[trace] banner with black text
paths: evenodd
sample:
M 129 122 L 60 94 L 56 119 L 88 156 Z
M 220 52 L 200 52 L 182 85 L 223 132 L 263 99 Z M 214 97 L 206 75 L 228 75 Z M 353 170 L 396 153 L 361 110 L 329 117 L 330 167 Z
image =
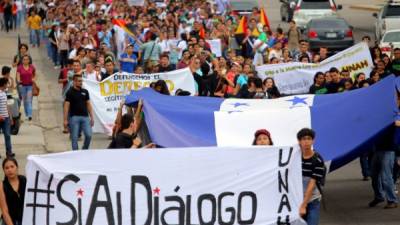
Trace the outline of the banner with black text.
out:
M 297 147 L 214 148 L 130 150 L 104 150 L 82 151 L 43 155 L 30 155 L 26 166 L 27 186 L 25 197 L 23 225 L 53 225 L 57 224 L 72 225 L 78 224 L 91 225 L 155 225 L 178 224 L 182 225 L 203 224 L 250 224 L 259 225 L 286 224 L 305 224 L 299 217 L 299 210 L 303 197 L 301 162 L 301 151 Z
M 314 75 L 318 72 L 324 72 L 329 71 L 330 68 L 335 67 L 339 70 L 347 69 L 353 77 L 358 73 L 364 72 L 367 79 L 374 66 L 368 45 L 364 43 L 360 43 L 356 45 L 332 56 L 318 64 L 310 63 L 304 63 L 296 62 L 281 64 L 269 64 L 256 67 L 256 69 L 260 78 L 264 79 L 268 77 L 273 77 L 280 92 L 284 94 L 301 94 L 308 93 L 310 87 L 313 83 Z
M 145 87 L 149 87 L 150 83 L 155 82 L 158 80 L 164 80 L 166 83 L 171 94 L 173 95 L 177 89 L 182 89 L 188 91 L 193 95 L 196 93 L 194 78 L 189 68 L 182 69 L 164 73 L 150 74 L 139 74 L 117 73 L 109 77 L 101 82 L 97 82 L 89 80 L 84 80 L 83 87 L 89 91 L 91 101 L 94 113 L 94 117 L 95 123 L 93 128 L 93 132 L 104 133 L 111 135 L 120 102 L 133 90 L 138 90 Z

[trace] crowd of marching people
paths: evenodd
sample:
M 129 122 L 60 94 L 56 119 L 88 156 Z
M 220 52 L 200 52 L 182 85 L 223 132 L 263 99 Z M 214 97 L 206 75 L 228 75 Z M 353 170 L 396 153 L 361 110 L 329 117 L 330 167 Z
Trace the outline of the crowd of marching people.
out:
M 64 104 L 64 133 L 70 133 L 72 149 L 79 149 L 78 142 L 81 132 L 85 137 L 83 149 L 89 149 L 94 121 L 89 92 L 82 87 L 83 78 L 100 82 L 117 72 L 123 72 L 140 74 L 168 72 L 189 67 L 196 83 L 196 94 L 181 89 L 172 94 L 165 81 L 160 80 L 149 85 L 157 92 L 167 95 L 196 95 L 222 98 L 271 99 L 283 97 L 272 78 L 260 79 L 254 66 L 294 62 L 318 63 L 330 56 L 330 50 L 321 46 L 318 52 L 311 52 L 309 43 L 302 39 L 302 35 L 295 22 L 291 20 L 289 29 L 285 31 L 279 27 L 273 31 L 263 10 L 256 8 L 247 17 L 248 23 L 223 0 L 209 1 L 202 0 L 196 1 L 166 1 L 162 4 L 146 0 L 144 6 L 130 6 L 123 0 L 94 0 L 86 4 L 82 1 L 52 0 L 40 1 L 28 0 L 25 5 L 19 0 L 0 0 L 0 21 L 1 29 L 7 31 L 18 28 L 24 19 L 29 31 L 29 44 L 20 44 L 18 54 L 14 57 L 12 66 L 16 69 L 15 81 L 10 75 L 11 67 L 3 67 L 2 75 L 5 79 L 0 79 L 0 102 L 4 101 L 3 91 L 17 89 L 28 120 L 32 120 L 32 96 L 37 92 L 35 63 L 29 53 L 29 48 L 39 47 L 45 48 L 49 59 L 59 72 L 58 82 L 62 87 L 62 93 Z M 372 43 L 369 36 L 362 38 L 370 47 L 375 69 L 369 74 L 360 73 L 352 77 L 350 71 L 333 67 L 326 71 L 317 72 L 314 77 L 314 83 L 309 89 L 310 94 L 332 94 L 370 86 L 391 74 L 400 75 L 400 49 L 393 49 L 391 56 L 382 54 L 381 50 Z M 398 201 L 395 187 L 400 160 L 395 158 L 395 151 L 400 145 L 392 140 L 400 140 L 399 134 L 400 118 L 386 137 L 392 137 L 377 144 L 373 156 L 362 156 L 361 161 L 364 179 L 371 177 L 376 198 L 369 204 L 372 207 L 387 199 L 387 208 L 396 208 Z M 117 115 L 112 142 L 108 148 L 123 148 L 156 147 L 151 141 L 144 141 L 136 136 L 142 123 L 141 103 L 129 113 L 122 115 L 123 101 Z M 260 130 L 255 135 L 254 145 L 273 145 L 271 135 L 267 130 Z M 216 56 L 207 40 L 221 39 L 221 56 Z M 14 156 L 5 122 L 1 123 L 6 142 L 8 156 Z M 314 140 L 315 134 L 307 129 L 298 135 L 299 144 L 306 136 Z M 2 168 L 19 166 L 15 161 L 11 160 L 4 163 Z M 0 117 L 2 121 L 8 117 L 6 109 L 0 107 Z M 312 198 L 309 192 L 308 201 L 320 200 L 320 197 Z M 7 218 L 6 225 L 18 224 Z M 306 205 L 302 205 L 302 214 L 305 214 Z M 315 178 L 316 174 L 311 174 L 307 177 Z

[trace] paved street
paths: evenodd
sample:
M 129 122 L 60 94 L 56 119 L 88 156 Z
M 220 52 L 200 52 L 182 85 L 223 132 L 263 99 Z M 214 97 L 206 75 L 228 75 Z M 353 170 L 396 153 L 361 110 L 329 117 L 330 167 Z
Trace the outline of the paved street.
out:
M 69 136 L 62 133 L 62 113 L 61 88 L 57 83 L 58 71 L 54 69 L 52 64 L 47 58 L 44 46 L 39 49 L 35 48 L 29 50 L 38 71 L 38 82 L 41 89 L 41 94 L 34 102 L 34 117 L 32 122 L 24 121 L 19 134 L 12 137 L 13 146 L 19 162 L 21 173 L 24 170 L 27 154 L 43 154 L 70 150 Z M 400 225 L 400 209 L 384 210 L 382 205 L 373 209 L 367 208 L 368 202 L 373 198 L 370 182 L 361 181 L 362 178 L 358 160 L 330 174 L 325 188 L 325 208 L 322 212 L 321 225 L 355 225 L 359 224 L 368 225 Z M 360 40 L 362 36 L 367 35 L 373 37 L 375 19 L 370 11 L 350 9 L 350 6 L 361 2 L 354 0 L 338 0 L 337 4 L 342 4 L 344 9 L 340 13 L 355 29 L 356 40 Z M 13 32 L 8 34 L 0 33 L 0 65 L 10 65 L 11 61 L 17 50 L 17 33 Z M 286 32 L 287 24 L 280 21 L 279 10 L 280 4 L 278 0 L 268 0 L 266 3 L 268 16 L 273 27 L 280 25 Z M 105 135 L 97 134 L 93 137 L 91 148 L 105 148 L 110 141 Z M 26 30 L 19 31 L 23 41 L 27 44 L 28 36 Z M 3 158 L 5 154 L 3 140 L 1 136 L 0 141 L 0 152 Z M 364 0 L 362 4 L 377 4 L 382 1 Z

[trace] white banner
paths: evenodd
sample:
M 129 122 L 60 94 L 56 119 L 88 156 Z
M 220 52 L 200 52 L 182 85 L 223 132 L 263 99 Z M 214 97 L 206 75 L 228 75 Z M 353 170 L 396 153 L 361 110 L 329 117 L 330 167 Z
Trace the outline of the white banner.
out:
M 214 148 L 136 150 L 110 150 L 82 151 L 45 155 L 29 156 L 26 168 L 27 180 L 23 220 L 24 225 L 82 224 L 86 225 L 181 224 L 243 224 L 268 225 L 284 223 L 291 224 L 305 224 L 299 217 L 299 210 L 303 197 L 301 161 L 301 153 L 298 147 L 257 147 L 251 148 L 232 149 Z
M 341 72 L 342 69 L 348 69 L 353 77 L 356 73 L 364 72 L 368 78 L 373 68 L 373 63 L 367 43 L 360 43 L 341 52 L 340 52 L 318 64 L 309 64 L 296 62 L 283 64 L 264 65 L 256 67 L 256 69 L 260 78 L 264 79 L 268 77 L 273 77 L 277 86 L 281 93 L 288 94 L 300 94 L 309 92 L 309 88 L 313 83 L 314 76 L 318 71 L 325 72 L 334 67 L 338 68 Z
M 94 132 L 104 133 L 111 135 L 119 105 L 121 100 L 133 90 L 138 90 L 144 87 L 149 87 L 150 83 L 155 82 L 160 79 L 166 82 L 171 93 L 173 95 L 178 88 L 188 91 L 194 95 L 196 91 L 195 88 L 194 78 L 189 68 L 184 68 L 186 69 L 176 70 L 171 72 L 155 74 L 140 74 L 118 73 L 113 75 L 101 82 L 97 82 L 88 80 L 84 80 L 84 88 L 88 90 L 90 94 L 90 97 L 95 117 L 95 124 L 93 128 Z
M 215 54 L 216 57 L 221 57 L 222 55 L 222 49 L 221 40 L 219 39 L 215 39 L 211 40 L 206 40 L 206 41 L 210 46 L 211 52 Z
M 127 0 L 128 5 L 131 6 L 144 6 L 145 1 L 143 0 Z

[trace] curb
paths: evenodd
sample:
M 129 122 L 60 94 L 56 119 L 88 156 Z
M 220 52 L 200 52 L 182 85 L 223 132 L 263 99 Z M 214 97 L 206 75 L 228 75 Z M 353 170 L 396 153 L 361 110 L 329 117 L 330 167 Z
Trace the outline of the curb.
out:
M 350 8 L 353 9 L 358 10 L 362 10 L 374 12 L 379 12 L 381 8 L 381 6 L 375 5 L 350 5 Z

